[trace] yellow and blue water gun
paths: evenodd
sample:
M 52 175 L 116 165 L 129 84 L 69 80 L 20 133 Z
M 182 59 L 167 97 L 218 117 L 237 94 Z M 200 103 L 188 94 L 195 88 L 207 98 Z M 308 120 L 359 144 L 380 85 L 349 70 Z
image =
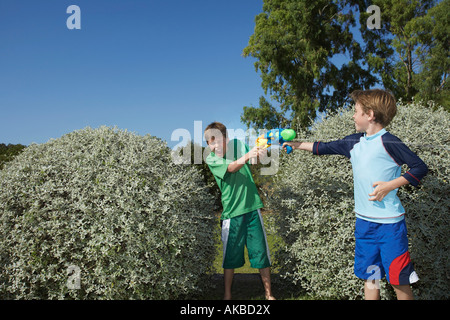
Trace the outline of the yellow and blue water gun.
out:
M 264 134 L 260 136 L 256 139 L 256 146 L 263 148 L 267 148 L 271 146 L 274 141 L 278 140 L 281 147 L 284 142 L 292 141 L 296 136 L 296 132 L 292 129 L 287 129 L 277 128 L 271 130 Z M 286 146 L 286 151 L 288 155 L 293 150 L 291 146 Z

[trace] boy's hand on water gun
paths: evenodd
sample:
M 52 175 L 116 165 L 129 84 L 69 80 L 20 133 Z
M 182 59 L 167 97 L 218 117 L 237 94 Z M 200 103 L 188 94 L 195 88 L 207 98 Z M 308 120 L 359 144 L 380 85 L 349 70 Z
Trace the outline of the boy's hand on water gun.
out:
M 260 162 L 262 158 L 263 160 L 267 155 L 267 151 L 269 151 L 265 148 L 258 148 L 258 154 L 256 159 L 257 163 L 259 160 Z
M 255 146 L 247 153 L 245 157 L 247 157 L 248 160 L 250 164 L 256 164 L 257 162 L 257 160 L 259 148 L 258 146 Z
M 248 154 L 249 158 L 251 164 L 257 164 L 259 158 L 264 157 L 267 153 L 267 149 L 259 147 L 260 146 L 255 146 L 250 150 Z
M 268 151 L 266 148 L 258 148 L 258 158 L 266 156 Z
M 260 148 L 257 146 L 253 147 L 248 153 L 249 159 L 257 158 L 259 154 Z
M 298 149 L 301 144 L 301 142 L 287 142 L 283 143 L 282 147 L 286 152 L 287 150 L 287 146 L 293 147 L 292 148 L 293 150 Z

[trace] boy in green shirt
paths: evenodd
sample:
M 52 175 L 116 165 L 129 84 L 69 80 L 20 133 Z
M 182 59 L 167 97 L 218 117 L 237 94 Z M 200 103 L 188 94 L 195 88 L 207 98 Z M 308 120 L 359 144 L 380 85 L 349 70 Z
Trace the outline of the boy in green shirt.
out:
M 252 177 L 250 169 L 247 163 L 250 159 L 256 159 L 266 151 L 256 148 L 250 149 L 247 145 L 236 139 L 229 141 L 226 128 L 222 123 L 214 122 L 205 128 L 205 138 L 211 152 L 205 160 L 214 176 L 222 195 L 221 198 L 223 209 L 221 217 L 223 250 L 223 260 L 225 291 L 224 300 L 231 299 L 231 287 L 235 269 L 243 266 L 245 262 L 244 255 L 244 246 L 247 246 L 251 267 L 259 269 L 264 287 L 266 299 L 274 300 L 271 290 L 270 273 L 270 258 L 266 236 L 260 211 L 263 205 Z

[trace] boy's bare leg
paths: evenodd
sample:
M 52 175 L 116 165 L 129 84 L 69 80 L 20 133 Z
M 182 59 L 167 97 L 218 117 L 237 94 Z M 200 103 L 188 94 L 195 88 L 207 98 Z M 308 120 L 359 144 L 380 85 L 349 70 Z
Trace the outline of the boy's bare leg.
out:
M 378 284 L 374 283 L 374 281 L 365 281 L 365 285 L 364 289 L 365 297 L 366 300 L 379 300 L 380 298 L 380 290 Z M 396 293 L 398 301 L 399 300 L 414 300 L 414 296 L 411 288 L 410 285 L 392 285 L 393 288 Z
M 411 288 L 410 285 L 392 285 L 396 293 L 398 301 L 399 300 L 414 300 L 414 296 Z
M 378 282 L 375 280 L 365 280 L 364 284 L 364 288 L 365 300 L 379 300 L 380 298 L 380 291 Z
M 224 288 L 225 286 L 224 300 L 231 300 L 231 290 L 234 274 L 234 269 L 224 269 Z
M 266 267 L 268 268 L 259 269 L 263 284 L 265 292 L 265 296 L 267 300 L 275 300 L 275 299 L 272 294 L 271 287 L 270 268 L 271 267 Z

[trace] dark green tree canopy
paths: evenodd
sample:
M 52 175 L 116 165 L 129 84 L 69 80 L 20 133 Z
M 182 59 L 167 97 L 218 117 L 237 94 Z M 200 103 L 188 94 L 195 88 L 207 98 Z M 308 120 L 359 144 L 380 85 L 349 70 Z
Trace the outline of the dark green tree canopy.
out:
M 442 103 L 449 96 L 446 85 L 449 69 L 449 0 L 440 2 L 432 1 L 388 0 L 369 1 L 359 0 L 264 0 L 263 12 L 256 16 L 254 34 L 250 37 L 248 45 L 243 51 L 243 56 L 256 58 L 255 69 L 260 73 L 265 94 L 270 96 L 271 102 L 262 95 L 259 102 L 259 107 L 245 106 L 240 120 L 249 127 L 270 128 L 278 126 L 307 127 L 316 117 L 317 112 L 332 111 L 344 105 L 349 100 L 348 96 L 353 90 L 381 86 L 392 91 L 397 97 L 409 101 L 413 98 L 434 99 Z M 380 29 L 368 29 L 367 19 L 373 14 L 365 12 L 370 5 L 377 5 L 380 9 Z M 355 35 L 358 29 L 358 14 L 361 37 Z
M 10 161 L 23 150 L 26 146 L 19 144 L 9 144 L 7 145 L 3 143 L 0 143 L 0 170 L 2 169 L 5 163 Z
M 381 79 L 381 84 L 393 92 L 395 96 L 409 102 L 413 97 L 427 101 L 434 100 L 444 106 L 448 106 L 448 87 L 446 83 L 450 69 L 449 49 L 450 41 L 450 0 L 438 1 L 433 0 L 375 0 L 370 3 L 379 6 L 381 14 L 381 28 L 377 30 L 371 30 L 364 27 L 366 19 L 371 14 L 364 11 L 364 7 L 368 5 L 370 1 L 363 1 L 359 3 L 361 31 L 365 44 L 365 55 L 372 72 L 378 74 Z

